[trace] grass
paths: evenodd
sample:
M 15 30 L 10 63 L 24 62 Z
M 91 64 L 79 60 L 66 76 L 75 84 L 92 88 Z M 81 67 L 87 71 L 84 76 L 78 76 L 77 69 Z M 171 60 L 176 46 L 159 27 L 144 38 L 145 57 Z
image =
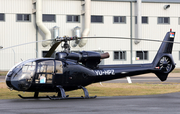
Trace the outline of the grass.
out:
M 5 76 L 6 75 L 8 71 L 0 71 L 0 76 Z
M 172 73 L 180 73 L 180 68 L 177 68 L 173 70 Z
M 180 86 L 180 84 L 176 83 L 172 83 L 166 84 L 165 83 L 157 84 L 135 83 L 131 84 L 125 83 L 103 83 L 103 85 L 102 87 L 99 83 L 95 83 L 86 87 L 88 89 L 90 96 L 96 96 L 94 95 L 101 96 L 123 96 L 142 95 L 147 95 L 162 94 L 166 93 L 179 92 Z M 12 91 L 9 90 L 5 84 L 6 83 L 0 83 L 0 99 L 19 99 L 18 94 L 20 94 L 24 96 L 33 96 L 34 93 L 32 92 L 19 92 L 14 90 Z M 70 97 L 77 97 L 84 96 L 83 92 L 80 88 L 79 90 L 77 90 L 66 92 L 66 95 L 70 95 Z M 40 96 L 53 95 L 57 95 L 57 93 L 53 92 L 55 93 L 40 93 Z

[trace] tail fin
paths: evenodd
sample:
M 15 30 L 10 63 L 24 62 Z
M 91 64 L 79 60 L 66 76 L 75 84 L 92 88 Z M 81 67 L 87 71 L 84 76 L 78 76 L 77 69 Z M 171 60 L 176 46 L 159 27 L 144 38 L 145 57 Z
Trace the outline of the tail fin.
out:
M 175 32 L 169 31 L 171 32 L 167 32 L 167 33 L 157 53 L 153 61 L 153 66 L 155 69 L 153 71 L 156 75 L 161 81 L 165 81 L 167 78 L 169 73 L 175 68 L 175 64 L 172 56 L 172 52 L 173 44 L 175 36 Z

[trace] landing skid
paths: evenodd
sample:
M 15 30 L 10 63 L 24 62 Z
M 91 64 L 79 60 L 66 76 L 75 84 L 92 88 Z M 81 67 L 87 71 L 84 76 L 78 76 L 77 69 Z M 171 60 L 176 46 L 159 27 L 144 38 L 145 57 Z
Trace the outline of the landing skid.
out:
M 63 86 L 58 85 L 57 88 L 59 88 L 59 91 L 57 96 L 52 96 L 38 97 L 39 93 L 40 92 L 36 92 L 34 93 L 34 97 L 24 97 L 19 94 L 17 95 L 21 98 L 24 99 L 34 99 L 45 98 L 49 98 L 51 100 L 55 100 L 70 99 L 93 99 L 97 97 L 98 96 L 94 96 L 90 97 L 88 92 L 87 89 L 82 86 L 79 86 L 79 88 L 83 89 L 84 93 L 84 96 L 78 97 L 69 97 L 69 95 L 67 95 L 66 96 L 65 91 L 62 87 Z
M 90 99 L 98 97 L 96 96 L 90 97 L 88 92 L 87 89 L 82 86 L 79 86 L 79 88 L 83 89 L 84 93 L 85 96 L 83 97 L 84 96 L 78 97 L 69 97 L 69 95 L 66 96 L 64 89 L 63 90 L 62 86 L 59 85 L 55 87 L 59 88 L 60 91 L 58 92 L 58 96 L 54 96 L 50 97 L 52 96 L 46 96 L 51 100 L 56 100 L 69 99 Z
M 35 99 L 44 98 L 48 98 L 48 96 L 44 97 L 24 97 L 19 94 L 18 95 L 19 97 L 23 99 Z
M 86 98 L 82 96 L 80 97 L 67 97 L 65 98 L 53 96 L 46 96 L 51 100 L 58 100 L 71 99 L 93 99 L 97 97 L 97 96 L 90 97 Z

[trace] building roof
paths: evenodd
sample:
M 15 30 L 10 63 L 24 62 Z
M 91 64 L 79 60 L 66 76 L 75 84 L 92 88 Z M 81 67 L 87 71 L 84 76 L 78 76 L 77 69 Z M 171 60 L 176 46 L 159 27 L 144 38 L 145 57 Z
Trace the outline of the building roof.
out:
M 142 0 L 142 2 L 152 2 L 155 3 L 153 2 L 158 3 L 180 3 L 180 0 Z M 121 2 L 132 2 L 130 1 L 135 2 L 138 0 L 91 0 L 94 1 L 108 1 Z

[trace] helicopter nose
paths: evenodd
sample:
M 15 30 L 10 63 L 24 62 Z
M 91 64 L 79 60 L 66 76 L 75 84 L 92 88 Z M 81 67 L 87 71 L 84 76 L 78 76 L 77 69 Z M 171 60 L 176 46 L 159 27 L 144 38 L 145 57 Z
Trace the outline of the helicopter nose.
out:
M 8 74 L 6 76 L 6 83 L 9 88 L 13 88 L 13 85 L 11 83 L 11 79 L 13 72 L 12 71 L 8 72 Z
M 7 74 L 6 79 L 6 83 L 9 88 L 12 89 L 20 91 L 23 91 L 29 89 L 30 85 L 31 87 L 31 82 L 28 80 L 26 76 L 28 75 L 21 73 L 16 73 L 11 71 Z
M 9 88 L 14 89 L 19 91 L 23 91 L 27 90 L 31 87 L 33 79 L 34 73 L 35 75 L 36 62 L 33 61 L 35 60 L 26 60 L 28 61 L 24 61 L 20 63 L 19 63 L 12 68 L 11 69 L 6 76 L 6 83 Z
M 16 82 L 12 81 L 12 78 L 15 74 L 11 71 L 7 73 L 9 74 L 6 75 L 6 85 L 11 89 L 19 90 L 17 82 L 15 83 Z

